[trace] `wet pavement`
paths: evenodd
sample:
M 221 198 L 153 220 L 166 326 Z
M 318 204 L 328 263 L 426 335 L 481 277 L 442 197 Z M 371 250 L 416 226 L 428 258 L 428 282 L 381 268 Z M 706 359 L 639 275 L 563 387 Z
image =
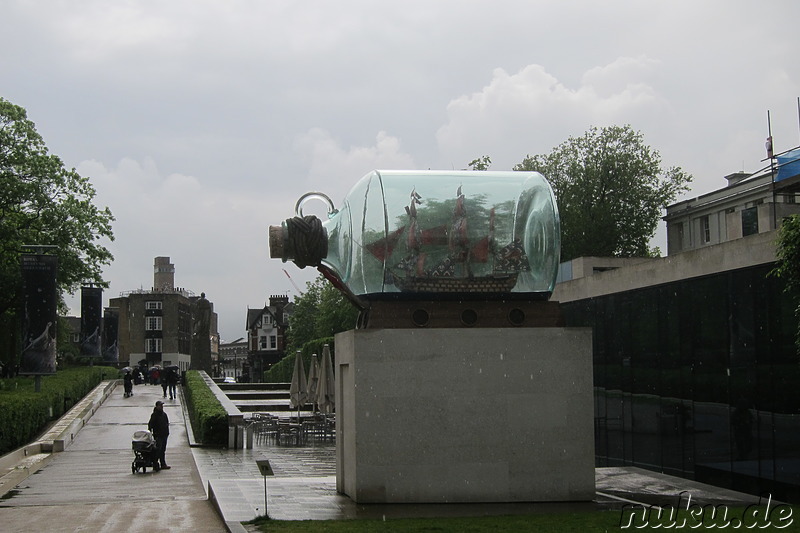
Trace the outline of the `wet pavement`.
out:
M 248 531 L 241 523 L 266 513 L 272 518 L 285 520 L 468 516 L 546 512 L 570 512 L 617 508 L 627 503 L 674 504 L 682 491 L 690 491 L 694 503 L 745 505 L 758 502 L 755 497 L 631 467 L 596 469 L 597 496 L 593 502 L 575 503 L 454 504 L 359 504 L 336 492 L 334 445 L 328 440 L 305 446 L 286 446 L 267 441 L 244 451 L 191 447 L 181 400 L 165 400 L 172 427 L 166 456 L 172 470 L 131 474 L 131 434 L 145 428 L 155 400 L 161 399 L 161 387 L 139 385 L 132 398 L 123 398 L 121 386 L 116 388 L 91 417 L 65 452 L 31 457 L 10 473 L 0 471 L 0 523 L 3 531 L 158 531 L 162 530 L 221 531 Z M 262 477 L 255 461 L 268 458 L 275 475 L 266 478 Z M 14 475 L 36 471 L 18 482 Z
M 196 466 L 186 435 L 185 422 L 180 400 L 166 400 L 165 410 L 170 418 L 170 434 L 166 456 L 171 469 L 155 473 L 148 469 L 147 473 L 131 474 L 132 459 L 131 438 L 134 431 L 146 428 L 154 403 L 163 396 L 160 386 L 137 386 L 133 398 L 123 398 L 122 387 L 117 387 L 76 434 L 73 442 L 62 453 L 42 454 L 42 465 L 26 465 L 34 472 L 6 492 L 0 500 L 0 529 L 8 532 L 71 531 L 94 532 L 188 530 L 200 532 L 220 532 L 226 530 L 224 522 L 212 504 L 207 500 L 205 488 Z

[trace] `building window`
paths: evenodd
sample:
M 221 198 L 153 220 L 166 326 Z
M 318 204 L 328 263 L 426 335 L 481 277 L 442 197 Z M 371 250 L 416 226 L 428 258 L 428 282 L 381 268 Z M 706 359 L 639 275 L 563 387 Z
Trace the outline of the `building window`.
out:
M 704 243 L 710 243 L 710 223 L 709 216 L 701 217 L 701 237 Z
M 163 305 L 163 301 L 148 301 L 146 302 L 145 303 L 145 309 L 148 310 L 161 310 Z
M 680 251 L 684 250 L 685 246 L 686 246 L 684 236 L 685 231 L 683 223 L 679 223 L 675 225 L 676 238 L 677 242 L 676 251 Z
M 267 337 L 265 336 L 261 336 L 260 339 L 260 349 L 264 350 L 267 349 Z
M 274 350 L 277 349 L 277 338 L 275 335 L 271 335 L 273 336 L 270 336 L 270 348 Z
M 742 236 L 746 236 L 756 234 L 759 232 L 757 207 L 754 206 L 743 210 L 741 215 L 742 219 Z
M 145 340 L 145 351 L 148 353 L 158 353 L 162 352 L 162 338 L 150 338 Z
M 266 313 L 263 316 L 263 325 L 270 325 L 271 323 L 271 318 L 270 314 Z
M 146 325 L 145 329 L 148 331 L 162 331 L 162 316 L 152 316 L 150 317 L 146 317 Z
M 285 312 L 283 314 L 283 322 L 284 324 L 288 324 L 289 320 L 289 314 Z

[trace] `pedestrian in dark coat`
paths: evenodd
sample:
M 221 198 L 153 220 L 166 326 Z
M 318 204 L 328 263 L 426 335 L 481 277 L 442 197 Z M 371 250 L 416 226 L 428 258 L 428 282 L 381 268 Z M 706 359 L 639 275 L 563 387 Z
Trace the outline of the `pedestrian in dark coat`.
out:
M 177 392 L 176 388 L 178 381 L 178 374 L 176 369 L 170 368 L 167 372 L 167 380 L 170 399 L 177 399 Z
M 159 400 L 156 403 L 148 424 L 148 428 L 152 433 L 156 441 L 157 450 L 156 453 L 156 459 L 159 461 L 161 469 L 170 469 L 171 467 L 166 464 L 165 457 L 165 451 L 169 434 L 169 422 L 167 414 L 163 410 L 164 403 Z
M 133 378 L 129 370 L 127 370 L 124 375 L 124 393 L 125 397 L 129 397 L 133 394 L 132 389 L 133 391 Z

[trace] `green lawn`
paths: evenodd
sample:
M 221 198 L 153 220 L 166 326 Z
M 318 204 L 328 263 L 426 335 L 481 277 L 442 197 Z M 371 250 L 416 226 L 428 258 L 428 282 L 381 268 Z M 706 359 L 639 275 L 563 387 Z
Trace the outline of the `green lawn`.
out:
M 372 520 L 283 521 L 259 519 L 252 522 L 257 525 L 260 531 L 271 532 L 381 533 L 385 532 L 500 533 L 535 532 L 540 533 L 630 531 L 652 530 L 705 531 L 713 530 L 734 531 L 779 531 L 800 532 L 800 523 L 795 507 L 770 508 L 771 514 L 766 516 L 762 508 L 755 508 L 762 512 L 755 515 L 743 508 L 732 508 L 727 510 L 727 515 L 712 515 L 709 508 L 704 508 L 702 516 L 699 506 L 693 515 L 683 509 L 673 521 L 665 514 L 660 521 L 655 511 L 651 510 L 646 523 L 642 521 L 642 511 L 633 517 L 618 510 L 575 513 L 534 514 L 528 515 L 443 518 Z
M 547 514 L 479 517 L 439 518 L 411 518 L 379 520 L 371 519 L 311 521 L 277 521 L 273 520 L 257 521 L 260 531 L 269 532 L 309 532 L 344 533 L 401 532 L 510 533 L 533 531 L 545 533 L 568 532 L 580 533 L 597 531 L 602 532 L 616 528 L 619 522 L 620 516 L 618 512 L 599 511 L 594 513 Z

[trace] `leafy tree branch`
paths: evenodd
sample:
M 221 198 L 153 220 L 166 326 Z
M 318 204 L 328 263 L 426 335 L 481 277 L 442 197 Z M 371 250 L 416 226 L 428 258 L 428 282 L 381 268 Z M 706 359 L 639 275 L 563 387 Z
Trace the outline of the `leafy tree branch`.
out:
M 795 315 L 797 322 L 797 331 L 795 341 L 798 350 L 800 354 L 800 214 L 784 218 L 778 231 L 778 236 L 776 244 L 776 250 L 777 262 L 772 274 L 784 280 L 786 284 L 785 291 L 793 297 L 795 304 Z
M 541 172 L 553 186 L 561 221 L 562 262 L 581 256 L 610 256 L 625 257 L 654 255 L 647 245 L 655 232 L 663 210 L 682 192 L 687 190 L 692 177 L 678 167 L 662 168 L 660 154 L 644 143 L 643 135 L 628 126 L 612 126 L 603 128 L 591 127 L 582 137 L 571 137 L 547 154 L 528 156 L 513 170 Z
M 15 357 L 13 319 L 21 281 L 19 255 L 25 245 L 54 245 L 59 262 L 57 286 L 62 301 L 65 293 L 73 292 L 86 282 L 107 286 L 102 277 L 102 267 L 113 260 L 112 253 L 101 243 L 105 239 L 113 241 L 112 223 L 115 219 L 108 208 L 95 206 L 96 192 L 88 178 L 80 175 L 73 169 L 66 169 L 60 158 L 49 153 L 44 141 L 22 108 L 0 97 L 0 359 L 9 362 Z

